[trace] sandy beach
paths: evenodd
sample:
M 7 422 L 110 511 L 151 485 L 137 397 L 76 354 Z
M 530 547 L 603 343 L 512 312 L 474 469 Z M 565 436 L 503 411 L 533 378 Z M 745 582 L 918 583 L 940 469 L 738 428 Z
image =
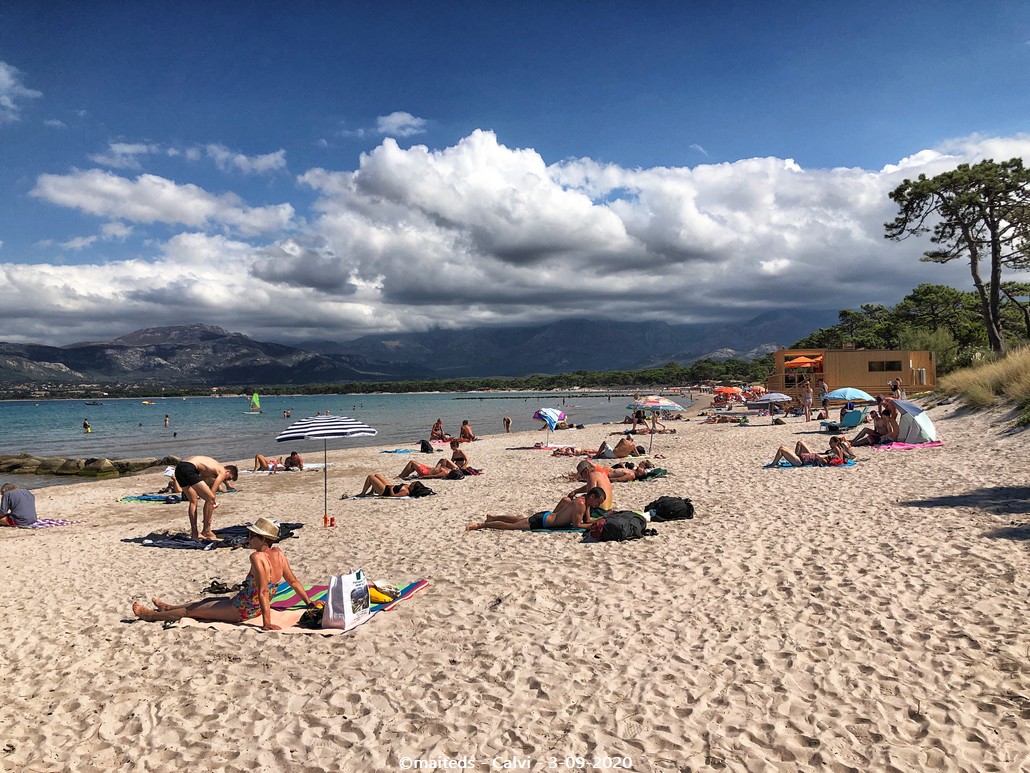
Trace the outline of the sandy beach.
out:
M 486 513 L 529 513 L 550 507 L 574 486 L 565 477 L 578 461 L 524 448 L 544 439 L 540 431 L 487 437 L 466 448 L 481 477 L 428 482 L 438 495 L 415 500 L 345 500 L 371 471 L 395 475 L 411 456 L 331 444 L 328 505 L 338 527 L 323 528 L 323 471 L 240 476 L 240 492 L 220 497 L 214 528 L 266 517 L 306 524 L 283 548 L 301 580 L 317 582 L 361 566 L 376 581 L 430 580 L 430 588 L 355 631 L 330 637 L 146 623 L 132 619 L 132 601 L 199 599 L 212 578 L 235 584 L 248 572 L 248 550 L 159 550 L 128 541 L 158 530 L 185 530 L 186 505 L 117 502 L 123 496 L 158 490 L 166 481 L 162 473 L 37 490 L 39 516 L 81 521 L 63 528 L 0 531 L 0 564 L 5 582 L 1 766 L 6 770 L 292 770 L 511 769 L 556 770 L 592 767 L 641 771 L 945 770 L 1010 771 L 1030 769 L 1030 630 L 1025 622 L 1030 588 L 1026 435 L 1006 431 L 1001 411 L 974 414 L 950 404 L 930 410 L 945 446 L 911 451 L 856 449 L 860 462 L 848 468 L 762 469 L 778 446 L 804 439 L 826 446 L 817 422 L 754 420 L 750 427 L 675 422 L 678 433 L 653 438 L 664 479 L 615 485 L 616 507 L 635 509 L 664 494 L 691 497 L 698 511 L 695 520 L 656 525 L 659 535 L 632 542 L 584 544 L 578 534 L 463 530 Z M 555 442 L 595 448 L 618 424 L 552 434 Z

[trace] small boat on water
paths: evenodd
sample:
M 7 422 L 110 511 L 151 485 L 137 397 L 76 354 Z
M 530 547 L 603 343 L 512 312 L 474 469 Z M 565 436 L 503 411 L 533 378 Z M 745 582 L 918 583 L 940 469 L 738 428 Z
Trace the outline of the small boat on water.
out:
M 141 401 L 141 404 L 144 405 L 153 405 L 156 403 L 153 401 Z
M 248 411 L 244 412 L 247 415 L 259 415 L 262 413 L 259 396 L 257 392 L 255 392 L 250 399 L 250 407 Z
M 103 404 L 102 402 L 96 401 L 85 401 L 84 404 L 88 406 L 102 406 Z

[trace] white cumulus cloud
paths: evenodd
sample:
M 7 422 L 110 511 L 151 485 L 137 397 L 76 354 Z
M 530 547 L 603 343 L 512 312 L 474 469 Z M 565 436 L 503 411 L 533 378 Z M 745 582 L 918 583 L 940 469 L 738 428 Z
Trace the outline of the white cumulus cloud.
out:
M 6 62 L 0 61 L 0 124 L 20 120 L 22 100 L 38 98 L 42 96 L 42 92 L 23 86 L 22 74 L 19 70 Z
M 377 118 L 376 129 L 381 134 L 392 136 L 406 137 L 420 134 L 425 132 L 426 120 L 414 116 L 408 112 L 398 111 Z

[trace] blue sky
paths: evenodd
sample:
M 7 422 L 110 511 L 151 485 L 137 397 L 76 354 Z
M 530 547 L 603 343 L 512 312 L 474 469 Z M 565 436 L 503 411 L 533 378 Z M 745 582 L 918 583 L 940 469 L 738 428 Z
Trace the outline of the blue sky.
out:
M 919 264 L 920 243 L 886 243 L 881 224 L 894 215 L 886 193 L 908 176 L 939 173 L 964 161 L 1024 155 L 1030 148 L 1030 8 L 1025 2 L 945 3 L 414 3 L 39 3 L 14 1 L 0 6 L 0 303 L 6 311 L 3 339 L 56 343 L 111 337 L 150 325 L 213 323 L 263 339 L 350 338 L 366 333 L 540 321 L 572 316 L 681 322 L 748 317 L 770 308 L 894 303 L 919 282 L 970 284 L 963 267 Z

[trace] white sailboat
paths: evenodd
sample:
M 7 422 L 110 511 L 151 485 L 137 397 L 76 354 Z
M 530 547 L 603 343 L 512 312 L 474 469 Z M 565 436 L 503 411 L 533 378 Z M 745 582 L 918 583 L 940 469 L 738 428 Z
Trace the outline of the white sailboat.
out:
M 262 413 L 260 403 L 259 395 L 256 391 L 250 399 L 250 406 L 249 410 L 245 412 L 245 415 L 258 415 Z

